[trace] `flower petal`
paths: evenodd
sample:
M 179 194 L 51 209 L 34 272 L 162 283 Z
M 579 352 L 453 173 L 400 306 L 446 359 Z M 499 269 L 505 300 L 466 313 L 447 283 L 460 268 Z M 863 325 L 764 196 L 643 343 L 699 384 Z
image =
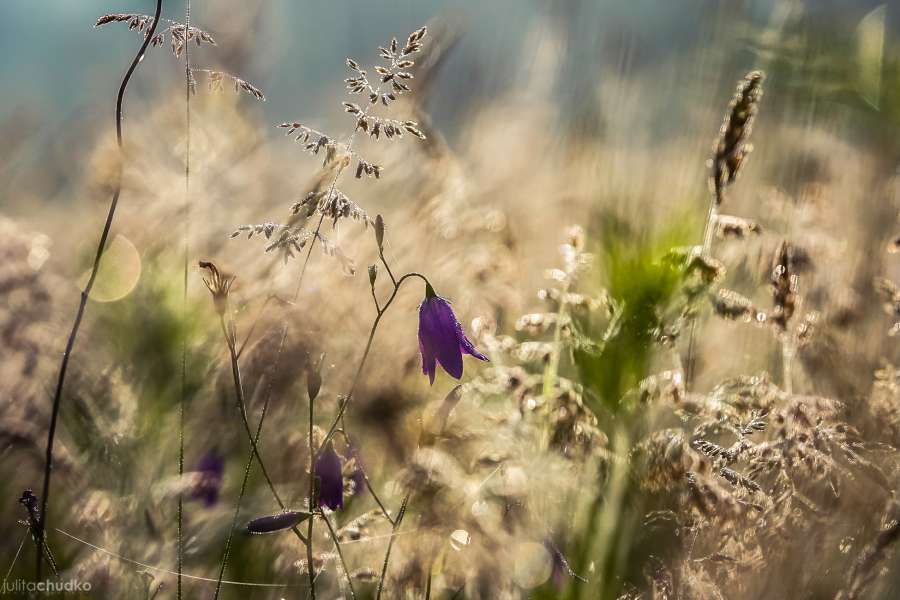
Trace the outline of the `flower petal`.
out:
M 429 326 L 425 324 L 428 318 L 424 313 L 425 305 L 420 306 L 419 341 L 419 347 L 422 358 L 422 367 L 423 373 L 429 376 L 430 384 L 433 385 L 436 372 L 436 361 L 435 354 L 432 347 Z
M 462 354 L 457 336 L 457 329 L 459 325 L 450 305 L 444 298 L 436 297 L 431 300 L 435 326 L 434 334 L 431 339 L 434 345 L 434 352 L 438 361 L 448 374 L 456 379 L 460 379 L 463 373 L 463 367 Z
M 462 353 L 468 354 L 483 361 L 489 361 L 489 359 L 475 348 L 473 343 L 467 337 L 461 325 L 457 322 L 458 328 L 457 335 Z

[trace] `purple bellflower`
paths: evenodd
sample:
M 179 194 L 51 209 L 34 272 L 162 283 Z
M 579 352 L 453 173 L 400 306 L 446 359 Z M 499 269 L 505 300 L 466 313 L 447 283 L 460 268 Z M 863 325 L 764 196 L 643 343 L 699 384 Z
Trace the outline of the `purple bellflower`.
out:
M 463 373 L 463 354 L 468 354 L 486 362 L 488 358 L 479 352 L 465 334 L 451 307 L 450 302 L 436 294 L 430 283 L 426 283 L 425 298 L 419 308 L 419 328 L 418 333 L 423 372 L 429 376 L 430 384 L 434 383 L 437 362 L 441 365 L 447 373 L 456 379 L 460 379 Z
M 315 475 L 319 480 L 319 503 L 334 511 L 343 508 L 343 480 L 341 459 L 334 449 L 330 441 L 327 446 L 318 457 L 315 464 Z

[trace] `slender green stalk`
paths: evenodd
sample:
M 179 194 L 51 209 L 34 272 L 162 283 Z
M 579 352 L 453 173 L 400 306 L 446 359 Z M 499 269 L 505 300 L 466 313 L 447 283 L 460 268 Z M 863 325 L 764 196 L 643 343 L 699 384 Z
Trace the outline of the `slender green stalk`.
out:
M 185 11 L 185 139 L 185 163 L 184 176 L 185 190 L 183 224 L 183 278 L 182 323 L 181 374 L 181 393 L 179 403 L 179 454 L 178 463 L 179 481 L 184 477 L 184 449 L 185 409 L 187 390 L 187 310 L 190 216 L 190 177 L 191 105 L 192 79 L 190 57 L 190 48 L 191 44 L 187 42 L 190 29 L 191 7 L 191 0 L 186 0 Z M 177 514 L 177 572 L 176 595 L 177 600 L 182 600 L 182 579 L 184 554 L 183 539 L 183 493 L 179 487 Z
M 315 461 L 316 457 L 314 437 L 314 415 L 315 397 L 309 396 L 308 425 L 309 469 L 308 510 L 312 513 L 317 501 L 315 487 Z M 314 526 L 314 519 L 312 516 L 308 519 L 307 532 L 307 542 L 306 546 L 307 556 L 307 568 L 309 579 L 309 598 L 315 600 L 316 596 L 315 578 L 316 577 L 313 560 Z
M 99 270 L 110 232 L 121 192 L 124 157 L 123 153 L 122 112 L 125 91 L 134 72 L 141 61 L 156 31 L 162 8 L 162 0 L 157 0 L 154 18 L 139 49 L 124 76 L 117 95 L 115 114 L 117 141 L 120 157 L 118 162 L 114 184 L 114 190 L 100 238 L 89 278 L 82 292 L 80 301 L 61 361 L 51 412 L 51 418 L 47 438 L 43 484 L 41 498 L 41 507 L 37 529 L 36 570 L 36 580 L 41 580 L 44 551 L 47 514 L 49 502 L 54 442 L 66 373 L 85 311 L 88 300 Z
M 391 555 L 392 549 L 397 532 L 402 522 L 412 492 L 407 492 L 401 504 L 397 517 L 393 522 L 392 532 L 388 544 L 376 595 L 376 600 L 380 600 L 383 591 L 387 572 Z

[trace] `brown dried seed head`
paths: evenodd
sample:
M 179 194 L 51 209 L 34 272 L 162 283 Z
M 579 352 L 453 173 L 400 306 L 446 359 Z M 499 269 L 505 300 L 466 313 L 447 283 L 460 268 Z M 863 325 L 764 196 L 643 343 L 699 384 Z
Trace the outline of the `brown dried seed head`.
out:
M 792 246 L 784 239 L 779 245 L 774 255 L 770 279 L 775 305 L 772 316 L 772 320 L 782 331 L 786 330 L 788 322 L 793 315 L 797 299 L 798 281 L 797 275 L 792 272 Z
M 720 130 L 720 134 L 715 146 L 711 177 L 717 204 L 721 204 L 724 198 L 724 189 L 735 181 L 746 158 L 752 148 L 748 143 L 753 123 L 763 91 L 762 89 L 763 73 L 759 71 L 752 71 L 740 82 Z

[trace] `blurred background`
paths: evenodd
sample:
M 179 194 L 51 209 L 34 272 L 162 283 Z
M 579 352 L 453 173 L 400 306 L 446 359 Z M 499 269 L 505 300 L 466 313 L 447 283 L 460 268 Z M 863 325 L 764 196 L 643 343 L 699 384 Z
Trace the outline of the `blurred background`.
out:
M 390 527 L 369 515 L 376 507 L 353 477 L 360 463 L 393 512 L 414 488 L 408 538 L 399 537 L 386 597 L 422 598 L 433 583 L 433 598 L 828 598 L 895 597 L 900 581 L 894 558 L 879 554 L 877 582 L 856 562 L 894 522 L 900 436 L 900 381 L 894 323 L 900 314 L 896 244 L 900 150 L 900 2 L 822 0 L 581 0 L 192 1 L 192 24 L 214 35 L 216 45 L 191 46 L 193 66 L 227 72 L 260 88 L 267 98 L 208 89 L 202 75 L 192 103 L 190 210 L 184 209 L 184 62 L 165 45 L 149 50 L 125 98 L 122 197 L 104 267 L 74 355 L 57 448 L 50 540 L 62 568 L 95 584 L 97 597 L 173 597 L 174 498 L 198 481 L 177 481 L 180 340 L 189 340 L 186 469 L 197 474 L 220 459 L 225 465 L 214 503 L 189 502 L 185 571 L 214 581 L 246 458 L 227 351 L 197 260 L 211 260 L 236 278 L 228 313 L 249 345 L 241 358 L 253 423 L 267 394 L 273 403 L 261 447 L 291 507 L 302 508 L 308 483 L 306 369 L 325 352 L 319 427 L 326 427 L 356 368 L 374 315 L 365 267 L 379 261 L 371 229 L 349 219 L 325 225 L 331 257 L 315 249 L 296 300 L 292 298 L 303 259 L 265 251 L 266 241 L 229 238 L 240 225 L 296 222 L 289 208 L 334 172 L 275 125 L 296 120 L 345 142 L 355 122 L 344 113 L 346 56 L 369 66 L 381 45 L 429 25 L 410 93 L 385 114 L 421 123 L 428 140 L 361 141 L 353 148 L 386 169 L 379 181 L 344 176 L 339 187 L 372 218 L 381 213 L 387 223 L 386 255 L 394 272 L 424 271 L 492 362 L 467 361 L 460 404 L 438 432 L 428 416 L 443 413 L 456 382 L 441 374 L 432 388 L 421 374 L 415 328 L 421 289 L 405 288 L 383 322 L 348 420 L 351 438 L 340 443 L 349 504 L 332 515 L 361 597 L 373 597 Z M 23 541 L 21 490 L 39 487 L 52 388 L 63 344 L 96 243 L 120 156 L 115 144 L 114 94 L 142 38 L 121 22 L 92 28 L 103 13 L 153 13 L 151 1 L 4 0 L 0 9 L 0 336 L 0 567 L 12 577 L 30 578 L 34 547 Z M 766 72 L 749 155 L 719 212 L 753 221 L 755 234 L 717 239 L 712 254 L 722 270 L 697 293 L 665 263 L 668 250 L 701 244 L 710 196 L 708 163 L 736 87 L 752 69 Z M 772 257 L 784 239 L 794 247 L 790 267 L 799 280 L 791 345 L 768 327 L 716 318 L 706 295 L 734 289 L 763 311 L 772 306 Z M 226 579 L 304 586 L 306 552 L 289 533 L 266 538 L 238 537 Z M 743 464 L 764 489 L 722 485 L 722 459 L 696 445 L 763 414 L 771 423 Z M 324 528 L 319 526 L 323 594 L 348 594 Z M 241 521 L 277 511 L 263 479 L 254 471 Z M 292 590 L 225 586 L 223 597 L 294 597 Z M 566 321 L 567 292 L 593 297 L 588 314 Z M 182 238 L 191 240 L 188 302 L 182 304 Z M 183 22 L 184 3 L 165 1 L 162 16 Z M 186 597 L 210 595 L 209 582 L 192 582 Z M 544 314 L 542 325 L 522 325 L 521 315 Z M 375 290 L 391 293 L 382 272 Z

